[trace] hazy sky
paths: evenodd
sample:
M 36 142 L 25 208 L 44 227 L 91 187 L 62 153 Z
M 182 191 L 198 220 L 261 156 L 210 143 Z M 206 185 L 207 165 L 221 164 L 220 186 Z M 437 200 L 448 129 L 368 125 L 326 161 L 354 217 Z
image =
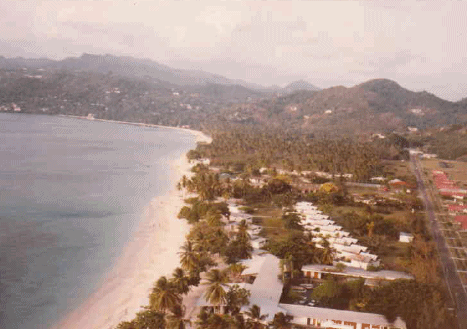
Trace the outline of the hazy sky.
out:
M 457 100 L 467 96 L 467 1 L 360 1 L 226 1 L 216 0 L 166 1 L 148 0 L 78 1 L 0 0 L 0 55 L 11 57 L 15 56 L 32 57 L 44 56 L 56 59 L 72 56 L 79 56 L 83 53 L 126 55 L 148 58 L 179 68 L 194 68 L 265 85 L 277 84 L 281 85 L 302 78 L 322 88 L 337 85 L 351 86 L 372 78 L 389 78 L 412 90 L 426 90 L 446 99 Z

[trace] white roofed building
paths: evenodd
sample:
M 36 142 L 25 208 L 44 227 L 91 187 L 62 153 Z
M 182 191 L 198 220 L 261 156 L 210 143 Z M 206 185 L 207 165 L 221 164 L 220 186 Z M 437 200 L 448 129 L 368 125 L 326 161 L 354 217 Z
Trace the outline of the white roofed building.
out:
M 398 318 L 392 323 L 388 322 L 384 316 L 378 314 L 358 312 L 306 306 L 291 304 L 279 304 L 280 308 L 284 309 L 288 315 L 294 316 L 293 317 L 292 323 L 313 328 L 340 329 L 369 329 L 378 328 L 405 329 L 407 328 L 405 323 L 402 319 Z

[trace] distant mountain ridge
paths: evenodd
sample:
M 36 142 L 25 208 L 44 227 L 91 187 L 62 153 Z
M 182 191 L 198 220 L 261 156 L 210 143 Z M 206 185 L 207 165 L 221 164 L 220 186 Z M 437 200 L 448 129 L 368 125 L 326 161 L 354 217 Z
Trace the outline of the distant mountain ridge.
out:
M 316 91 L 320 90 L 320 88 L 315 86 L 312 84 L 306 81 L 302 80 L 298 80 L 291 83 L 282 89 L 282 92 L 287 93 L 293 93 L 302 90 L 312 91 Z
M 110 72 L 127 77 L 148 79 L 157 82 L 166 82 L 178 85 L 190 85 L 192 86 L 214 84 L 233 86 L 237 85 L 246 88 L 266 93 L 289 93 L 301 90 L 320 90 L 318 88 L 309 83 L 302 80 L 293 82 L 284 88 L 267 87 L 237 79 L 230 79 L 220 75 L 207 72 L 200 70 L 188 70 L 176 69 L 149 59 L 139 59 L 127 56 L 116 56 L 108 54 L 104 55 L 97 55 L 84 53 L 79 57 L 69 57 L 58 61 L 45 58 L 35 59 L 26 59 L 21 57 L 11 58 L 7 58 L 0 56 L 0 69 L 35 68 L 33 69 L 46 68 L 85 71 L 91 71 L 105 74 Z

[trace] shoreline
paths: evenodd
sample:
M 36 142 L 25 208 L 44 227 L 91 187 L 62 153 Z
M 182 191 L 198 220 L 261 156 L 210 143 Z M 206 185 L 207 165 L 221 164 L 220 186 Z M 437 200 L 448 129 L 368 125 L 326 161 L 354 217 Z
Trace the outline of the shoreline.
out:
M 177 219 L 177 215 L 184 203 L 182 192 L 177 190 L 176 185 L 183 175 L 189 175 L 191 167 L 186 157 L 187 151 L 179 158 L 170 163 L 170 180 L 173 185 L 166 194 L 154 197 L 145 208 L 137 229 L 110 270 L 103 275 L 100 286 L 76 309 L 70 312 L 50 328 L 55 329 L 64 328 L 75 329 L 114 329 L 120 322 L 133 320 L 137 312 L 142 310 L 141 306 L 147 305 L 149 301 L 149 295 L 155 281 L 161 276 L 170 276 L 174 269 L 179 266 L 178 252 L 185 241 L 185 237 L 189 230 L 189 226 L 186 221 Z M 212 139 L 199 131 L 181 128 L 150 125 L 156 127 L 188 130 L 195 136 L 195 141 L 209 143 Z
M 84 116 L 77 116 L 71 115 L 59 114 L 58 117 L 62 117 L 78 119 L 91 121 L 95 121 L 112 123 L 130 125 L 146 127 L 175 129 L 186 131 L 192 133 L 195 137 L 195 141 L 203 143 L 209 143 L 208 144 L 212 142 L 212 138 L 208 136 L 201 131 L 188 128 L 177 127 L 160 125 L 154 124 L 150 124 L 134 122 L 121 121 L 104 119 L 98 119 L 94 118 L 90 119 Z

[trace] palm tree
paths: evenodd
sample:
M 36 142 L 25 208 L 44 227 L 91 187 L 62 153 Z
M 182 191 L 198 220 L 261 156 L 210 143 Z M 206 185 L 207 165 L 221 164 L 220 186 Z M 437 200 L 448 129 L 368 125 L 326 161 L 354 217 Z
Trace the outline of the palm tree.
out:
M 184 318 L 185 314 L 185 307 L 181 305 L 176 305 L 175 307 L 171 309 L 171 313 L 167 315 L 167 328 L 170 329 L 186 329 L 187 325 L 191 325 L 191 321 L 188 319 Z
M 231 280 L 231 282 L 240 282 L 241 280 L 241 274 L 246 267 L 243 264 L 239 263 L 234 263 L 228 266 L 228 272 Z
M 189 292 L 190 281 L 190 277 L 186 276 L 184 270 L 178 267 L 174 270 L 171 281 L 170 282 L 175 288 L 179 294 L 185 294 Z
M 206 326 L 203 327 L 203 329 L 223 329 L 230 328 L 231 322 L 232 324 L 232 319 L 230 315 L 224 314 L 223 315 L 219 314 L 211 314 L 208 319 L 207 322 Z
M 232 322 L 231 323 L 231 328 L 234 329 L 248 329 L 247 324 L 242 314 L 236 314 L 236 315 L 231 317 Z
M 247 323 L 249 324 L 249 328 L 252 329 L 263 329 L 267 327 L 264 323 L 267 317 L 267 313 L 266 315 L 261 314 L 261 310 L 259 306 L 255 304 L 247 311 L 245 313 L 248 317 Z
M 186 241 L 182 247 L 181 248 L 181 252 L 177 253 L 180 255 L 180 263 L 182 268 L 190 272 L 195 272 L 199 270 L 201 264 L 200 263 L 200 257 L 199 253 L 195 250 L 194 245 L 191 241 Z
M 134 322 L 136 326 L 133 328 L 143 328 L 160 329 L 164 329 L 166 324 L 165 314 L 145 307 L 145 310 L 137 313 L 136 318 L 131 322 Z M 134 329 L 130 327 L 129 329 Z
M 226 303 L 226 292 L 224 287 L 228 286 L 225 284 L 228 282 L 227 275 L 223 272 L 216 268 L 211 270 L 207 274 L 207 282 L 203 284 L 209 285 L 205 293 L 205 297 L 207 301 L 208 301 L 215 306 L 219 306 Z
M 242 306 L 249 304 L 250 291 L 240 287 L 236 284 L 232 286 L 231 285 L 226 294 L 226 311 L 232 315 L 232 316 L 237 315 L 240 311 Z
M 197 328 L 203 329 L 207 327 L 209 318 L 211 314 L 207 312 L 205 308 L 201 308 L 201 309 L 197 316 L 197 320 L 195 322 Z
M 284 313 L 280 312 L 275 314 L 274 319 L 272 323 L 274 329 L 287 329 L 291 327 L 290 323 L 293 317 L 289 315 L 285 315 Z
M 182 300 L 181 296 L 177 292 L 175 287 L 169 282 L 165 276 L 161 276 L 155 284 L 149 297 L 150 304 L 150 308 L 159 311 L 165 312 L 165 311 L 174 307 L 177 305 L 181 304 Z
M 323 248 L 321 250 L 321 263 L 323 264 L 332 265 L 336 251 L 335 249 L 331 247 L 329 241 L 325 238 L 323 238 L 321 244 Z

